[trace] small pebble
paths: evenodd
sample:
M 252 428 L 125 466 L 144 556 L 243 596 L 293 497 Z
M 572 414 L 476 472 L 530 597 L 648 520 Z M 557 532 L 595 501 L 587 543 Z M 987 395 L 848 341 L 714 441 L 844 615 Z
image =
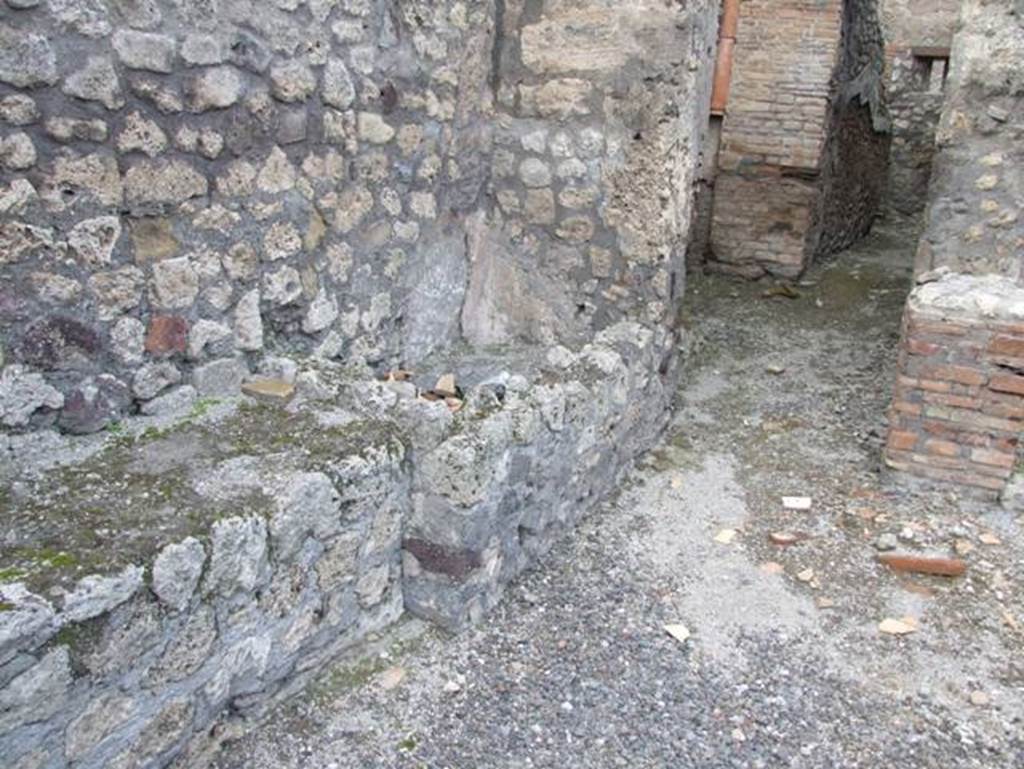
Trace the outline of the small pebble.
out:
M 987 693 L 980 691 L 973 691 L 970 695 L 970 701 L 973 705 L 981 707 L 986 706 L 990 703 L 990 699 Z
M 895 550 L 898 546 L 898 541 L 896 536 L 891 533 L 885 533 L 878 538 L 875 544 L 876 549 L 880 551 L 886 551 Z

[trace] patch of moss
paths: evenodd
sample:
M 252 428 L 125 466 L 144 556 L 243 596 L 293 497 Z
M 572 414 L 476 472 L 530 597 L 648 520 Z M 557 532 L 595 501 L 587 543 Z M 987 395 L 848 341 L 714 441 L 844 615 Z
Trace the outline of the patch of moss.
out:
M 49 646 L 66 646 L 74 654 L 79 653 L 95 646 L 99 641 L 102 635 L 102 619 L 94 619 L 89 621 L 65 624 L 49 642 Z
M 16 608 L 14 604 L 0 601 L 0 612 L 8 612 L 12 611 Z
M 265 403 L 243 406 L 223 418 L 201 422 L 185 420 L 165 429 L 152 429 L 140 434 L 117 434 L 101 452 L 79 463 L 49 471 L 37 495 L 13 507 L 6 524 L 20 546 L 6 550 L 0 557 L 0 569 L 16 569 L 32 590 L 44 591 L 56 585 L 65 585 L 92 571 L 110 572 L 131 564 L 146 565 L 164 544 L 190 536 L 205 537 L 215 521 L 242 512 L 270 517 L 270 499 L 257 490 L 225 502 L 201 496 L 190 483 L 191 470 L 214 466 L 232 457 L 282 455 L 282 462 L 296 469 L 325 469 L 344 456 L 383 449 L 398 460 L 406 451 L 393 424 L 366 419 L 324 428 L 310 412 L 291 413 Z M 210 398 L 197 403 L 193 413 L 200 416 L 219 402 Z
M 366 684 L 376 675 L 386 669 L 387 663 L 379 658 L 363 658 L 354 664 L 336 666 L 312 686 L 310 692 L 313 699 L 322 705 L 331 702 L 339 693 L 354 690 Z
M 78 565 L 78 559 L 71 554 L 63 551 L 58 552 L 54 552 L 44 549 L 40 554 L 39 558 L 52 568 L 70 568 Z
M 0 582 L 8 582 L 15 581 L 24 576 L 25 574 L 24 570 L 12 567 L 10 568 L 0 569 Z
M 218 399 L 214 398 L 201 398 L 194 403 L 188 418 L 192 420 L 204 417 L 209 411 L 213 407 L 222 402 Z
M 405 752 L 410 752 L 416 749 L 418 742 L 416 735 L 411 734 L 398 743 L 398 749 Z

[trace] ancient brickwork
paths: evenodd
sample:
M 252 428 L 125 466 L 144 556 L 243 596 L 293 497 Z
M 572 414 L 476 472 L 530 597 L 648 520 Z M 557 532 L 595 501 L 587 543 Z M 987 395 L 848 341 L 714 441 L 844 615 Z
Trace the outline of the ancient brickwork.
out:
M 885 39 L 887 101 L 892 119 L 892 141 L 888 179 L 886 187 L 885 209 L 901 215 L 914 215 L 922 212 L 927 204 L 927 194 L 935 148 L 935 135 L 944 96 L 941 53 L 950 48 L 960 9 L 960 0 L 883 0 L 880 4 L 880 13 Z
M 732 87 L 723 124 L 711 235 L 711 260 L 716 267 L 754 277 L 768 271 L 795 276 L 803 269 L 806 233 L 811 225 L 810 213 L 817 195 L 815 183 L 825 142 L 832 76 L 838 61 L 838 48 L 842 27 L 842 1 L 833 0 L 823 3 L 812 0 L 752 0 L 741 3 L 732 75 Z
M 899 376 L 892 405 L 886 459 L 888 466 L 922 477 L 978 489 L 993 496 L 1003 490 L 1016 465 L 1021 432 L 1024 427 L 1024 311 L 1024 291 L 1006 278 L 951 275 L 918 288 L 912 295 L 905 314 Z
M 838 58 L 837 46 L 842 32 L 842 0 L 786 0 L 780 3 L 769 0 L 750 0 L 741 3 L 731 90 L 719 157 L 720 169 L 735 172 L 746 167 L 765 165 L 799 169 L 817 169 L 824 144 L 831 80 Z
M 995 273 L 1017 279 L 1021 277 L 1024 231 L 1019 204 L 1024 194 L 1024 176 L 1020 171 L 1024 158 L 1024 74 L 1019 64 L 1024 54 L 1024 19 L 1020 5 L 1009 0 L 967 0 L 963 4 L 960 29 L 952 46 L 947 98 L 939 127 L 925 234 L 918 253 L 919 272 L 941 267 L 976 274 Z
M 887 123 L 882 113 L 880 56 L 881 39 L 873 2 L 804 1 L 768 2 L 752 1 L 741 3 L 731 90 L 723 125 L 713 208 L 709 266 L 754 278 L 769 273 L 791 277 L 800 274 L 815 256 L 831 253 L 856 239 L 868 229 L 881 193 L 884 175 Z

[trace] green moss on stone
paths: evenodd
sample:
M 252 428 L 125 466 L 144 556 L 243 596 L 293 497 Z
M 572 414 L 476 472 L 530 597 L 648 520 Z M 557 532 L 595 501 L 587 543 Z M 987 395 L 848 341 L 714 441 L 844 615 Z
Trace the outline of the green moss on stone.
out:
M 199 496 L 192 484 L 193 473 L 235 457 L 272 457 L 275 469 L 328 470 L 340 458 L 384 448 L 394 460 L 401 460 L 405 450 L 394 425 L 366 419 L 324 428 L 310 412 L 291 413 L 267 404 L 243 405 L 227 416 L 201 420 L 218 401 L 207 399 L 197 403 L 192 415 L 166 428 L 148 430 L 140 434 L 122 433 L 107 442 L 106 449 L 79 463 L 47 472 L 35 496 L 4 507 L 6 524 L 19 546 L 0 553 L 0 570 L 15 570 L 31 589 L 42 592 L 56 585 L 67 585 L 88 573 L 112 573 L 130 564 L 147 565 L 163 545 L 191 536 L 204 539 L 215 521 L 242 513 L 271 517 L 272 501 L 258 490 L 224 501 Z
M 15 581 L 26 575 L 22 569 L 12 567 L 10 568 L 0 569 L 0 582 L 10 582 Z

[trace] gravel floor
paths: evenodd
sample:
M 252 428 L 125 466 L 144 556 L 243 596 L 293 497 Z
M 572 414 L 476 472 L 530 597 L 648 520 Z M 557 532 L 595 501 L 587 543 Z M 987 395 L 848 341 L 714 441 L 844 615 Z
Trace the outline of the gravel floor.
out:
M 548 767 L 985 767 L 1024 767 L 1024 603 L 1018 590 L 1024 566 L 1024 541 L 1018 521 L 999 510 L 945 493 L 916 493 L 895 485 L 879 472 L 878 459 L 913 246 L 908 232 L 883 231 L 809 275 L 795 299 L 762 296 L 767 286 L 703 277 L 690 285 L 689 321 L 699 338 L 671 431 L 637 468 L 620 492 L 508 592 L 507 600 L 480 626 L 454 639 L 409 621 L 379 643 L 376 654 L 356 664 L 340 665 L 244 736 L 224 744 L 214 762 L 219 769 L 418 767 L 462 769 Z M 955 580 L 898 576 L 876 563 L 876 544 L 885 534 L 905 550 L 964 554 L 969 573 Z M 879 621 L 910 616 L 918 622 L 918 632 L 900 638 L 879 633 Z M 809 512 L 784 510 L 783 495 L 805 495 L 814 499 Z M 809 537 L 793 547 L 774 545 L 768 535 L 785 530 Z M 692 635 L 682 644 L 663 630 L 668 623 L 683 624 Z

